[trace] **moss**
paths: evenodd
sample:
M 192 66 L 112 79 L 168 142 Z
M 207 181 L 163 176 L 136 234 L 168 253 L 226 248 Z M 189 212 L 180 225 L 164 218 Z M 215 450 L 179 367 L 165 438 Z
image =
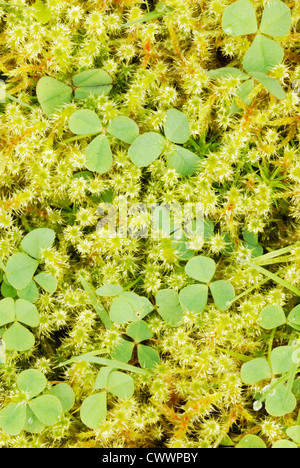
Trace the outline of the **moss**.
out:
M 231 1 L 196 1 L 164 0 L 170 11 L 162 18 L 124 28 L 124 22 L 137 20 L 157 3 L 132 0 L 82 1 L 46 0 L 52 17 L 44 24 L 36 20 L 30 8 L 1 7 L 0 68 L 8 93 L 33 108 L 8 100 L 0 106 L 0 258 L 4 261 L 19 249 L 22 238 L 31 228 L 48 227 L 56 231 L 56 244 L 44 255 L 45 269 L 59 280 L 59 287 L 55 295 L 41 294 L 36 304 L 41 318 L 35 348 L 25 353 L 6 352 L 6 362 L 1 368 L 1 405 L 13 400 L 16 392 L 15 381 L 18 371 L 30 367 L 39 369 L 52 381 L 67 381 L 77 395 L 74 409 L 41 434 L 10 436 L 0 431 L 1 447 L 119 447 L 199 448 L 219 446 L 228 433 L 235 442 L 247 431 L 259 433 L 269 445 L 281 437 L 285 427 L 296 423 L 296 412 L 281 420 L 253 410 L 253 394 L 261 390 L 260 386 L 244 386 L 240 378 L 241 362 L 233 353 L 254 357 L 267 353 L 269 337 L 258 324 L 259 313 L 268 303 L 279 303 L 289 310 L 296 299 L 291 291 L 271 282 L 261 283 L 265 278 L 254 269 L 241 266 L 243 229 L 256 233 L 266 253 L 297 243 L 300 234 L 299 199 L 299 95 L 291 85 L 300 78 L 299 55 L 299 3 L 292 3 L 292 28 L 290 34 L 278 39 L 285 52 L 284 61 L 270 72 L 286 90 L 287 98 L 279 101 L 258 84 L 254 87 L 252 104 L 234 115 L 229 111 L 240 82 L 235 78 L 211 80 L 207 72 L 225 65 L 241 67 L 242 58 L 251 44 L 250 37 L 227 37 L 222 30 L 222 14 Z M 212 257 L 218 265 L 218 279 L 230 280 L 239 296 L 252 287 L 252 292 L 235 302 L 227 312 L 221 312 L 210 302 L 201 316 L 186 314 L 180 326 L 171 327 L 154 312 L 146 320 L 155 336 L 148 343 L 161 355 L 161 364 L 150 378 L 136 375 L 134 396 L 128 402 L 109 395 L 107 419 L 97 430 L 90 430 L 80 420 L 78 412 L 83 400 L 90 394 L 99 368 L 91 363 L 77 362 L 62 368 L 56 368 L 57 363 L 96 349 L 111 350 L 125 329 L 116 323 L 110 331 L 104 328 L 81 286 L 79 272 L 96 287 L 105 283 L 131 284 L 137 277 L 143 278 L 131 290 L 152 300 L 159 289 L 167 288 L 179 290 L 188 284 L 183 262 L 171 253 L 164 243 L 152 239 L 126 238 L 99 239 L 96 229 L 99 218 L 96 207 L 108 191 L 113 191 L 113 203 L 116 207 L 125 196 L 132 203 L 203 203 L 205 217 L 215 223 L 214 235 L 200 246 L 196 244 L 195 253 Z M 128 146 L 112 138 L 113 166 L 106 174 L 84 176 L 86 139 L 63 143 L 70 135 L 68 119 L 75 110 L 84 107 L 95 110 L 105 125 L 118 115 L 126 115 L 134 119 L 142 132 L 162 130 L 166 111 L 172 106 L 185 113 L 190 123 L 192 140 L 185 145 L 200 156 L 201 171 L 185 179 L 167 168 L 163 156 L 144 169 L 134 166 L 127 154 Z M 113 77 L 114 85 L 111 94 L 72 103 L 48 118 L 44 115 L 35 95 L 38 79 L 46 75 L 68 83 L 74 74 L 90 68 L 103 68 Z M 290 262 L 280 264 L 281 277 L 295 286 L 300 286 L 298 243 Z M 286 344 L 290 336 L 289 330 L 276 331 L 276 343 Z M 237 248 L 224 255 L 224 244 L 229 237 Z M 255 0 L 253 4 L 260 15 L 265 1 Z M 14 0 L 15 5 L 30 5 L 24 0 Z M 102 302 L 108 308 L 112 301 L 108 298 Z

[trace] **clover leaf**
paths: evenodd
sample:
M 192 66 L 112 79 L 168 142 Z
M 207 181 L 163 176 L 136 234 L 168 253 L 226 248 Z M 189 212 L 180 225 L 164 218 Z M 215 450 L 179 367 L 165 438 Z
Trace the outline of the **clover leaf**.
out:
M 90 171 L 94 171 L 100 174 L 105 173 L 109 171 L 112 165 L 112 152 L 107 137 L 104 135 L 99 135 L 89 144 L 85 151 L 86 166 Z
M 157 133 L 153 132 L 147 132 L 137 137 L 132 144 L 129 149 L 128 154 L 130 159 L 136 166 L 141 167 L 145 167 L 149 165 L 159 157 L 162 153 L 164 149 L 165 144 L 165 140 L 163 136 Z
M 241 378 L 244 383 L 249 384 L 253 384 L 269 378 L 271 374 L 271 370 L 269 364 L 265 358 L 256 358 L 252 360 L 243 364 L 241 370 Z
M 238 0 L 225 9 L 222 19 L 222 26 L 225 33 L 230 36 L 235 37 L 242 35 L 256 34 L 254 39 L 243 60 L 243 66 L 248 74 L 248 80 L 240 85 L 236 93 L 236 97 L 242 101 L 247 106 L 252 104 L 251 94 L 254 87 L 254 83 L 253 79 L 262 84 L 272 95 L 281 100 L 285 99 L 286 95 L 280 84 L 274 79 L 267 75 L 273 67 L 281 63 L 284 56 L 284 52 L 282 47 L 278 43 L 266 36 L 280 37 L 288 34 L 291 24 L 291 12 L 289 7 L 280 0 L 272 0 L 265 5 L 260 26 L 259 31 L 254 8 L 249 0 Z M 242 81 L 247 80 L 247 76 L 238 69 L 231 67 L 226 67 L 215 70 L 211 70 L 207 75 L 212 79 L 219 79 L 226 78 L 230 76 L 237 77 Z M 231 113 L 237 112 L 241 109 L 235 98 L 231 108 Z
M 88 145 L 84 153 L 86 166 L 89 170 L 102 174 L 109 171 L 112 165 L 112 153 L 109 141 L 105 134 L 100 134 L 93 139 Z M 94 111 L 87 109 L 82 109 L 73 113 L 69 120 L 69 129 L 80 138 L 92 136 L 99 134 L 103 129 L 101 121 Z M 107 132 L 124 142 L 131 144 L 138 138 L 139 132 L 137 124 L 131 119 L 125 116 L 118 116 L 112 120 L 107 129 Z
M 231 283 L 225 280 L 220 280 L 211 282 L 216 272 L 216 265 L 213 259 L 203 256 L 197 256 L 190 259 L 185 266 L 185 271 L 188 276 L 202 283 L 206 283 L 208 286 L 200 288 L 192 290 L 195 292 L 195 296 L 191 295 L 189 298 L 190 287 L 184 288 L 181 292 L 181 298 L 182 304 L 189 310 L 199 313 L 205 308 L 205 297 L 207 301 L 207 293 L 209 288 L 216 306 L 223 311 L 227 310 L 230 306 L 235 297 L 235 291 Z
M 200 314 L 204 309 L 207 303 L 208 295 L 208 286 L 204 284 L 196 284 L 192 285 L 189 285 L 182 289 L 179 294 L 179 298 L 182 308 L 192 312 L 196 314 Z
M 153 369 L 156 365 L 160 363 L 160 358 L 158 352 L 152 348 L 140 343 L 151 338 L 152 338 L 153 334 L 146 322 L 140 320 L 132 323 L 128 326 L 126 331 L 126 335 L 134 340 L 134 342 L 129 341 L 122 338 L 118 344 L 113 350 L 112 357 L 123 362 L 128 362 L 132 356 L 135 347 L 136 347 L 138 360 L 142 368 Z
M 44 113 L 48 116 L 52 115 L 62 107 L 71 103 L 73 95 L 75 99 L 85 99 L 91 95 L 96 96 L 108 94 L 112 88 L 112 78 L 108 73 L 100 69 L 94 69 L 81 72 L 73 76 L 73 82 L 71 86 L 64 83 L 52 77 L 45 76 L 40 79 L 37 85 L 36 91 L 38 100 Z
M 21 242 L 21 246 L 24 251 L 29 255 L 34 258 L 38 260 L 41 258 L 42 251 L 51 247 L 55 239 L 55 233 L 52 229 L 44 228 L 39 228 L 33 230 L 26 235 Z
M 52 229 L 44 228 L 39 228 L 31 231 L 24 237 L 21 243 L 22 252 L 18 252 L 14 254 L 8 259 L 7 264 L 1 267 L 5 273 L 0 277 L 3 281 L 1 287 L 1 293 L 4 298 L 16 298 L 23 299 L 34 304 L 39 297 L 38 285 L 47 292 L 52 294 L 56 291 L 58 284 L 56 279 L 51 274 L 44 272 L 39 273 L 34 276 L 41 260 L 43 251 L 52 247 L 55 237 L 55 233 Z
M 198 170 L 199 162 L 198 156 L 189 150 L 180 146 L 188 141 L 190 137 L 190 127 L 186 115 L 177 109 L 171 108 L 166 113 L 164 124 L 164 131 L 165 137 L 155 132 L 148 132 L 141 135 L 136 138 L 130 147 L 128 152 L 130 160 L 139 167 L 145 167 L 149 165 L 153 162 L 166 150 L 167 162 L 167 167 L 175 169 L 178 174 L 185 177 L 193 174 Z M 174 144 L 171 148 L 167 150 L 167 146 L 168 141 Z
M 39 324 L 39 314 L 34 304 L 22 299 L 14 300 L 11 298 L 6 298 L 0 301 L 0 326 L 8 325 L 13 322 L 13 323 L 3 334 L 2 338 L 7 349 L 18 351 L 24 351 L 32 348 L 35 342 L 34 336 L 24 325 L 32 327 L 37 327 Z
M 249 0 L 238 0 L 238 1 L 230 5 L 225 9 L 222 20 L 222 26 L 225 33 L 230 36 L 236 37 L 236 36 L 252 34 L 256 33 L 258 26 L 255 12 L 253 6 Z
M 293 308 L 292 310 L 289 314 L 287 318 L 287 321 L 289 325 L 295 329 L 300 331 L 300 304 Z
M 184 315 L 183 309 L 180 304 L 179 294 L 175 291 L 170 289 L 163 289 L 158 291 L 156 295 L 156 300 L 157 310 L 160 316 L 168 323 L 172 326 L 177 326 L 181 321 Z
M 258 34 L 255 38 L 251 46 L 246 53 L 243 60 L 243 66 L 245 70 L 249 73 L 254 72 L 268 73 L 273 67 L 281 62 L 283 58 L 284 54 L 282 47 L 276 42 L 268 38 L 261 34 Z
M 87 109 L 82 109 L 77 111 L 72 114 L 69 120 L 69 125 L 70 129 L 73 133 L 78 135 L 83 134 L 94 134 L 99 133 L 102 129 L 102 124 L 99 118 L 95 112 L 91 110 Z
M 248 434 L 244 436 L 243 436 L 236 446 L 234 448 L 243 449 L 253 448 L 258 449 L 267 448 L 266 444 L 264 442 L 260 437 L 253 434 Z
M 12 255 L 8 260 L 6 267 L 6 275 L 9 282 L 15 289 L 20 290 L 26 287 L 31 281 L 34 274 L 38 267 L 38 261 L 28 256 L 27 254 L 18 252 Z
M 124 291 L 118 296 L 113 300 L 110 310 L 110 317 L 113 322 L 121 324 L 131 321 L 136 321 L 140 320 L 150 313 L 153 309 L 153 306 L 149 300 L 145 297 L 129 291 Z
M 263 13 L 260 28 L 261 32 L 267 35 L 275 37 L 281 37 L 289 33 L 290 29 L 291 21 L 291 10 L 286 4 L 281 1 L 277 0 L 272 0 L 266 4 Z
M 0 410 L 0 427 L 9 435 L 17 435 L 23 430 L 33 433 L 41 433 L 45 426 L 56 424 L 63 411 L 70 410 L 74 403 L 74 393 L 71 387 L 65 383 L 61 383 L 51 387 L 49 391 L 46 390 L 47 381 L 44 375 L 39 371 L 35 369 L 29 369 L 20 373 L 17 378 L 17 385 L 20 391 L 25 393 L 27 397 L 26 400 L 16 403 L 12 403 Z
M 264 388 L 259 398 L 253 405 L 255 410 L 259 410 L 262 406 L 262 402 L 265 401 L 265 409 L 271 416 L 280 417 L 286 414 L 293 412 L 296 406 L 296 397 L 298 389 L 298 383 L 296 377 L 300 360 L 298 356 L 300 350 L 299 345 L 297 345 L 275 347 L 269 354 L 268 360 L 262 357 L 252 359 L 242 365 L 241 370 L 241 380 L 248 385 L 252 385 L 267 379 L 272 379 L 269 385 Z M 272 378 L 276 375 L 282 374 L 280 378 Z
M 281 306 L 277 305 L 267 305 L 260 313 L 259 322 L 262 327 L 266 329 L 272 329 L 280 326 L 286 323 L 286 317 L 284 312 Z
M 94 390 L 103 390 L 87 397 L 83 402 L 80 409 L 80 416 L 83 423 L 93 429 L 97 429 L 105 420 L 107 413 L 107 395 L 110 393 L 122 399 L 129 399 L 132 397 L 134 390 L 134 379 L 129 375 L 114 369 L 114 367 L 107 366 L 101 368 L 97 375 L 94 386 Z
M 128 117 L 124 116 L 116 116 L 110 123 L 106 131 L 113 136 L 126 143 L 131 144 L 133 143 L 135 139 L 139 136 L 139 129 L 137 124 L 133 120 Z

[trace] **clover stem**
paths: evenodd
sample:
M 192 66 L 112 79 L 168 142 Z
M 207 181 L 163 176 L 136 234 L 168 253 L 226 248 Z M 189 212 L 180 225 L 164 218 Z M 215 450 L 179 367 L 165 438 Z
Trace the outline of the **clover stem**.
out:
M 249 261 L 245 261 L 245 264 L 255 269 L 261 273 L 279 284 L 280 284 L 293 292 L 299 296 L 300 296 L 300 290 L 294 286 L 283 279 L 279 277 L 275 274 L 259 266 L 254 263 Z
M 26 107 L 32 110 L 34 110 L 32 109 L 34 108 L 29 105 L 25 103 L 18 99 L 6 92 L 5 91 L 5 96 L 9 99 L 20 104 L 21 105 Z
M 126 291 L 130 289 L 142 279 L 142 276 L 139 276 L 138 278 L 128 285 L 122 289 L 124 290 L 125 291 Z
M 62 140 L 63 143 L 66 143 L 90 137 L 95 135 L 100 132 L 98 132 L 96 133 L 86 134 L 78 135 Z

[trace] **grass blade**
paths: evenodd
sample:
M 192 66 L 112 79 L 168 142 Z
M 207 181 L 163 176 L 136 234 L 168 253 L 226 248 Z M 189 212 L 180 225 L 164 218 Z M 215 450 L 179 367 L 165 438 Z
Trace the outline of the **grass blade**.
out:
M 113 324 L 113 322 L 111 321 L 107 312 L 98 299 L 88 282 L 80 275 L 80 280 L 82 285 L 84 289 L 88 295 L 90 301 L 102 322 L 107 329 L 111 329 Z
M 61 367 L 77 361 L 84 361 L 102 365 L 117 368 L 123 370 L 132 372 L 140 374 L 145 374 L 149 375 L 152 373 L 147 370 L 130 365 L 117 360 L 103 358 L 96 356 L 91 353 L 87 353 L 70 359 L 60 364 L 56 367 Z
M 261 273 L 279 284 L 280 284 L 293 292 L 299 296 L 300 296 L 300 290 L 283 279 L 277 276 L 276 274 L 272 273 L 264 268 L 249 261 L 244 262 L 249 266 L 255 269 Z

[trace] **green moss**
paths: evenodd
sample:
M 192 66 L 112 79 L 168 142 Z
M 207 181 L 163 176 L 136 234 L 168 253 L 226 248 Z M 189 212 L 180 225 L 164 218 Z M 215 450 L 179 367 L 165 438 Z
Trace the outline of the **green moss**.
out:
M 139 20 L 147 11 L 146 2 L 132 0 L 108 1 L 100 8 L 97 2 L 46 0 L 51 17 L 38 20 L 31 9 L 0 5 L 1 50 L 0 68 L 6 91 L 18 101 L 6 98 L 0 109 L 0 269 L 21 247 L 22 240 L 32 229 L 45 228 L 55 230 L 56 243 L 42 252 L 43 271 L 55 277 L 58 283 L 56 293 L 41 292 L 35 303 L 41 321 L 35 332 L 35 347 L 24 352 L 6 351 L 1 368 L 1 408 L 21 399 L 15 383 L 19 372 L 31 368 L 41 371 L 48 380 L 69 383 L 75 394 L 75 407 L 38 435 L 23 431 L 19 436 L 9 436 L 0 429 L 0 446 L 5 447 L 147 447 L 196 448 L 235 445 L 248 433 L 259 435 L 268 447 L 285 437 L 286 428 L 297 425 L 297 408 L 280 419 L 252 408 L 268 381 L 245 386 L 240 377 L 243 356 L 250 359 L 268 356 L 271 349 L 298 339 L 298 331 L 286 324 L 276 329 L 273 336 L 259 325 L 260 312 L 268 305 L 281 305 L 287 316 L 300 300 L 295 292 L 300 287 L 299 208 L 299 81 L 298 44 L 300 10 L 297 2 L 291 5 L 291 32 L 275 40 L 284 49 L 284 59 L 268 73 L 284 88 L 286 99 L 277 99 L 257 80 L 245 105 L 239 92 L 242 82 L 237 75 L 211 79 L 208 72 L 227 66 L 243 70 L 243 60 L 253 41 L 250 36 L 227 36 L 222 29 L 222 15 L 231 1 L 186 2 L 170 0 L 164 2 L 169 9 L 163 16 L 124 27 L 124 23 Z M 148 299 L 154 308 L 144 319 L 153 334 L 144 344 L 160 355 L 160 364 L 151 370 L 151 375 L 134 374 L 135 386 L 133 397 L 126 399 L 107 394 L 107 418 L 95 429 L 88 428 L 79 417 L 79 408 L 91 393 L 100 368 L 98 363 L 79 361 L 57 367 L 73 357 L 98 350 L 109 360 L 129 325 L 116 323 L 106 329 L 81 282 L 82 277 L 96 290 L 104 284 L 120 284 L 126 289 Z M 185 178 L 167 165 L 167 154 L 173 147 L 170 141 L 156 160 L 146 167 L 137 167 L 128 156 L 129 144 L 107 133 L 113 157 L 112 167 L 103 174 L 86 169 L 85 150 L 92 140 L 88 138 L 74 139 L 68 121 L 74 112 L 85 108 L 95 112 L 106 129 L 117 115 L 135 120 L 141 134 L 152 132 L 163 134 L 167 110 L 174 108 L 184 113 L 189 121 L 190 137 L 182 146 L 199 157 L 199 170 Z M 204 239 L 196 235 L 186 249 L 184 237 L 180 241 L 180 257 L 172 243 L 161 239 L 117 236 L 101 238 L 97 230 L 100 219 L 99 202 L 111 202 L 117 209 L 126 197 L 129 204 L 178 203 L 202 204 L 204 216 L 215 229 Z M 236 299 L 227 311 L 219 311 L 211 297 L 200 315 L 187 311 L 176 327 L 162 320 L 156 309 L 155 295 L 164 288 L 179 292 L 194 281 L 184 272 L 190 251 L 195 255 L 211 257 L 217 265 L 214 281 L 228 280 L 235 289 Z M 43 112 L 36 95 L 37 82 L 46 75 L 71 86 L 73 75 L 100 67 L 112 77 L 113 87 L 108 94 L 72 101 L 48 116 Z M 287 247 L 287 252 L 259 261 L 242 235 L 249 232 L 266 254 Z M 245 258 L 279 276 L 294 289 L 292 290 L 244 262 Z M 139 229 L 143 221 L 141 213 L 131 214 L 131 230 Z M 103 307 L 109 312 L 113 297 L 97 297 Z M 260 19 L 265 3 L 261 0 L 251 1 Z M 139 368 L 135 354 L 128 363 Z M 147 3 L 150 11 L 155 10 L 156 1 Z M 241 110 L 232 114 L 232 102 Z M 26 5 L 26 1 L 14 0 L 15 5 Z

